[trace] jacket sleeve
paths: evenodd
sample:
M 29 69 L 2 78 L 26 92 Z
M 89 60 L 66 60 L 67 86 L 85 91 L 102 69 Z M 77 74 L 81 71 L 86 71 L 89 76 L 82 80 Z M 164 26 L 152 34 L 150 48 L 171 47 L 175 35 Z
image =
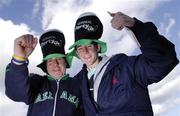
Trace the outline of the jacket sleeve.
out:
M 130 28 L 133 32 L 139 43 L 140 43 L 141 47 L 140 47 L 142 54 L 134 58 L 132 58 L 133 60 L 133 68 L 136 80 L 142 84 L 147 85 L 152 83 L 157 82 L 164 78 L 178 63 L 179 62 L 176 56 L 175 50 L 175 46 L 163 36 L 159 34 L 155 25 L 151 22 L 143 23 L 140 21 L 136 19 L 135 18 L 136 23 L 135 24 L 132 28 Z
M 29 83 L 28 73 L 29 75 L 27 65 L 26 63 L 22 65 L 17 65 L 11 62 L 10 65 L 9 63 L 6 69 L 5 80 L 5 91 L 7 96 L 11 99 L 15 101 L 25 102 L 27 105 L 28 101 L 28 90 L 29 86 L 28 81 Z

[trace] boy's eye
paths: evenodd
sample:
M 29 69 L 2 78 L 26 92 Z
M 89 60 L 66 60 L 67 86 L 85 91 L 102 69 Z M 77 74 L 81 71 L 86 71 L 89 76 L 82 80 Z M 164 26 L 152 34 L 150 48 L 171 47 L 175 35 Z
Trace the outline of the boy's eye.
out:
M 78 51 L 84 49 L 82 47 L 78 47 L 77 49 Z
M 90 47 L 94 47 L 93 46 L 91 43 L 90 45 L 86 46 L 90 48 Z

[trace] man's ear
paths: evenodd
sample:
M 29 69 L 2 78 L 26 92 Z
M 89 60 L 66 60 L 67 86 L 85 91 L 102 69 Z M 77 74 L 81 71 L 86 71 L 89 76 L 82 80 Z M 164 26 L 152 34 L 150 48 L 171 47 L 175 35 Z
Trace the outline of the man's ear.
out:
M 100 51 L 101 49 L 101 47 L 98 43 L 97 47 L 98 49 L 98 53 L 102 52 Z

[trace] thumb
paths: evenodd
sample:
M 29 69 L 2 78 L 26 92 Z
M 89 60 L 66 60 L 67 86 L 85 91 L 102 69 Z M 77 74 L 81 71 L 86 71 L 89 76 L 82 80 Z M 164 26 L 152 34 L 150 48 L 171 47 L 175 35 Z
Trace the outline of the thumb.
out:
M 116 13 L 112 13 L 108 11 L 107 11 L 110 16 L 113 17 L 114 17 Z

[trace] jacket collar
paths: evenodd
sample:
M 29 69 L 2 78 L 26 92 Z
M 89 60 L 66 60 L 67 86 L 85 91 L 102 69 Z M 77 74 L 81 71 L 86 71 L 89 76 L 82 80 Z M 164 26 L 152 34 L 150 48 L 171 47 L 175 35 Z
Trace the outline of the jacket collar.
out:
M 67 80 L 69 78 L 69 74 L 67 74 L 63 75 L 60 79 L 61 80 Z M 47 78 L 50 80 L 57 80 L 52 77 L 53 76 L 48 75 L 47 74 Z

